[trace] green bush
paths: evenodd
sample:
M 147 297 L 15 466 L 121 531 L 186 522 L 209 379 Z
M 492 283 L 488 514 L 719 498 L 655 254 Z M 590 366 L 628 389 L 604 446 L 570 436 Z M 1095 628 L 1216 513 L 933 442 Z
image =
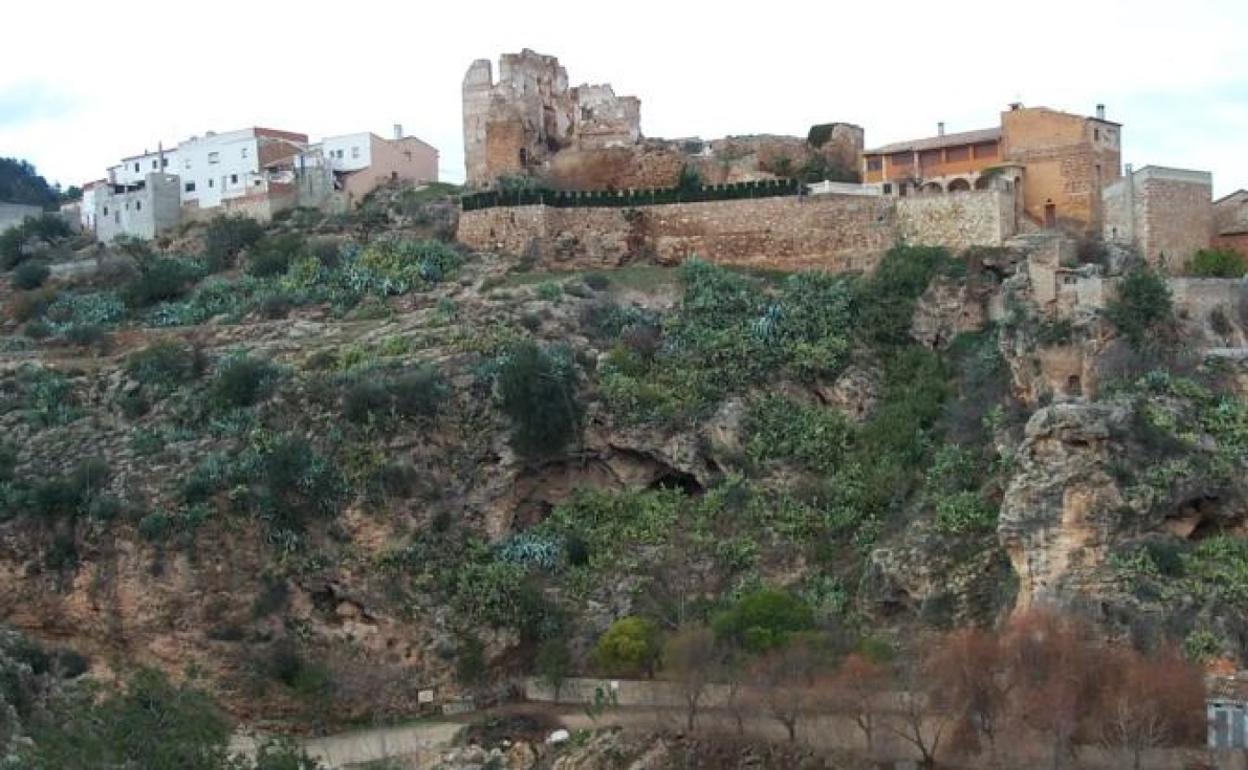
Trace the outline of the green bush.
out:
M 242 215 L 216 217 L 208 223 L 204 235 L 204 255 L 211 271 L 215 272 L 233 266 L 240 253 L 261 239 L 264 234 L 264 229 L 257 221 Z
M 227 356 L 218 366 L 212 389 L 212 397 L 217 404 L 229 408 L 236 408 L 252 406 L 267 399 L 271 393 L 279 377 L 279 371 L 277 367 L 265 360 L 244 353 Z
M 174 340 L 163 340 L 131 355 L 127 362 L 127 372 L 135 380 L 158 391 L 171 391 L 196 379 L 202 374 L 204 366 L 202 357 L 197 350 L 181 342 Z
M 348 420 L 357 424 L 372 423 L 384 424 L 395 419 L 413 419 L 434 417 L 448 396 L 449 388 L 440 371 L 435 366 L 421 366 L 406 372 L 380 377 L 373 371 L 364 371 L 359 379 L 353 379 L 346 387 L 343 394 L 343 413 Z
M 183 260 L 166 257 L 155 257 L 140 262 L 138 273 L 124 291 L 127 303 L 132 307 L 140 308 L 181 297 L 199 276 L 199 268 Z
M 251 482 L 249 486 L 249 503 L 254 513 L 278 529 L 299 530 L 313 517 L 331 515 L 337 512 L 347 491 L 345 480 L 334 464 L 313 449 L 306 437 L 288 434 L 279 437 L 270 445 L 257 452 L 246 468 Z
M 909 246 L 896 246 L 887 252 L 872 275 L 861 285 L 857 302 L 857 322 L 859 331 L 865 340 L 877 346 L 904 344 L 910 340 L 909 333 L 917 300 L 927 289 L 931 280 L 940 272 L 954 269 L 947 250 L 937 247 Z
M 960 535 L 994 531 L 996 526 L 997 510 L 986 503 L 978 493 L 973 491 L 963 491 L 940 497 L 936 502 L 936 527 L 939 532 L 948 535 Z
M 1106 305 L 1105 314 L 1118 331 L 1136 348 L 1156 340 L 1157 333 L 1165 329 L 1172 321 L 1172 300 L 1170 291 L 1164 278 L 1149 269 L 1138 269 L 1127 275 L 1122 281 L 1116 296 Z
M 1187 264 L 1187 274 L 1200 277 L 1225 278 L 1238 278 L 1244 276 L 1248 269 L 1248 265 L 1243 256 L 1233 249 L 1200 249 Z
M 814 615 L 812 609 L 800 598 L 786 591 L 770 588 L 761 588 L 744 596 L 731 608 L 715 616 L 712 624 L 718 638 L 731 641 L 751 652 L 760 653 L 786 644 L 792 634 L 812 629 L 814 625 Z
M 555 455 L 577 436 L 580 424 L 581 408 L 577 400 L 576 375 L 569 351 L 565 348 L 546 350 L 533 341 L 526 341 L 512 347 L 505 356 L 497 376 L 503 411 L 512 419 L 512 446 L 520 455 L 532 458 Z
M 305 242 L 303 236 L 293 233 L 265 236 L 248 249 L 246 272 L 251 275 L 259 277 L 270 277 L 285 274 L 291 263 L 304 250 Z
M 64 334 L 65 339 L 72 344 L 82 347 L 94 347 L 98 349 L 104 349 L 108 346 L 109 340 L 108 332 L 102 326 L 91 324 L 86 325 L 75 325 L 65 329 Z
M 632 616 L 616 620 L 598 641 L 593 652 L 594 663 L 609 675 L 631 676 L 644 675 L 652 678 L 661 650 L 658 628 L 650 619 Z
M 51 273 L 50 268 L 45 264 L 39 262 L 25 261 L 14 270 L 12 281 L 15 288 L 22 290 L 31 290 L 41 287 Z
M 87 514 L 92 503 L 108 484 L 112 472 L 106 462 L 98 458 L 89 458 L 78 463 L 67 476 L 42 482 L 34 487 L 31 499 L 31 512 L 40 517 L 48 519 L 63 518 L 75 518 Z
M 72 236 L 72 230 L 65 219 L 55 214 L 43 214 L 39 216 L 26 219 L 19 225 L 0 233 L 0 269 L 10 270 L 16 267 L 27 258 L 26 245 L 30 240 L 38 240 L 51 245 L 59 240 Z

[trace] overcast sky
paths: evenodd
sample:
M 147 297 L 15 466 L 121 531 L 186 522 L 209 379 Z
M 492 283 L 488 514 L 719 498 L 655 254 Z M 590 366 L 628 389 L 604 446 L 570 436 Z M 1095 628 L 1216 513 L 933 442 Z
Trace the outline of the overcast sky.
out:
M 1109 118 L 1124 123 L 1124 162 L 1212 170 L 1216 196 L 1248 185 L 1248 1 L 1058 0 L 1028 4 L 997 0 L 922 2 L 659 2 L 603 3 L 544 0 L 540 2 L 287 2 L 283 0 L 146 0 L 30 2 L 13 0 L 5 5 L 5 41 L 0 47 L 0 155 L 29 159 L 47 178 L 69 185 L 99 177 L 121 157 L 211 131 L 258 125 L 321 136 L 365 130 L 388 135 L 394 122 L 440 149 L 442 179 L 462 181 L 461 79 L 470 62 L 527 47 L 559 56 L 573 84 L 610 82 L 618 93 L 641 97 L 643 133 L 661 138 L 774 132 L 803 135 L 813 122 L 848 121 L 865 127 L 867 146 L 932 134 L 938 120 L 954 131 L 997 125 L 999 111 L 1012 101 L 1091 114 L 1097 102 L 1106 103 Z

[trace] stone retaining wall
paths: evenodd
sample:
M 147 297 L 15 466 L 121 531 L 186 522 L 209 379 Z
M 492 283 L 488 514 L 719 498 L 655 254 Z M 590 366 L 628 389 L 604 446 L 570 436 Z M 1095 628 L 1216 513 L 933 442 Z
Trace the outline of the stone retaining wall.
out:
M 541 205 L 492 208 L 462 213 L 457 238 L 471 248 L 527 258 L 542 268 L 572 270 L 614 267 L 634 262 L 676 264 L 693 255 L 715 263 L 784 270 L 824 269 L 834 271 L 870 270 L 886 250 L 899 241 L 946 246 L 957 251 L 973 245 L 996 246 L 1013 234 L 1013 202 L 1008 193 L 992 190 L 905 199 L 858 195 L 826 195 L 669 204 L 626 208 L 554 208 Z

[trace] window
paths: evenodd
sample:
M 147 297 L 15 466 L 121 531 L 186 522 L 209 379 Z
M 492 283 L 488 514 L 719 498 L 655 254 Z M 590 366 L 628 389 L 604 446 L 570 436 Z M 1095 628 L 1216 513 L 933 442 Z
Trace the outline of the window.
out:
M 169 164 L 168 158 L 162 158 L 161 161 L 161 167 L 163 168 L 168 166 Z
M 241 147 L 241 157 L 243 158 L 247 158 L 248 156 L 248 149 L 247 147 L 243 147 L 242 149 Z
M 140 165 L 137 161 L 134 165 L 134 170 L 136 173 L 140 172 Z
M 867 158 L 867 171 L 878 171 L 882 170 L 882 157 L 877 156 Z
M 208 181 L 208 185 L 210 189 L 214 187 L 214 180 L 210 178 Z
M 360 147 L 351 147 L 351 157 L 354 159 L 358 159 L 360 156 Z
M 191 169 L 192 165 L 190 159 L 185 159 L 184 164 L 185 169 Z
M 195 182 L 191 181 L 186 183 L 184 188 L 187 193 L 195 192 L 196 188 Z
M 262 184 L 262 180 L 258 179 L 255 179 L 253 185 L 255 186 L 259 186 Z
M 885 183 L 883 186 L 883 193 L 887 195 L 892 193 L 892 185 L 889 183 Z
M 136 201 L 135 204 L 135 210 L 137 211 L 141 211 L 141 201 Z
M 107 216 L 109 212 L 107 206 L 103 206 L 103 216 Z
M 158 168 L 158 160 L 153 158 L 152 162 L 152 166 L 153 170 Z
M 208 163 L 213 164 L 219 163 L 219 152 L 209 152 L 208 155 Z
M 232 174 L 230 180 L 232 185 L 233 184 L 237 184 L 238 182 L 238 175 L 236 174 Z

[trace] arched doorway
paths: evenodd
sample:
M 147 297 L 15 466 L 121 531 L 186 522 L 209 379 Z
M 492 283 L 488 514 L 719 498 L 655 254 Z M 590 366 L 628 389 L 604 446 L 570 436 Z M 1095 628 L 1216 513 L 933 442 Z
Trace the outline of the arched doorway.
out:
M 1044 226 L 1047 228 L 1052 228 L 1057 225 L 1056 207 L 1052 200 L 1048 198 L 1044 206 Z
M 944 192 L 942 186 L 937 182 L 928 182 L 921 187 L 921 192 L 925 194 L 940 194 Z
M 947 189 L 950 193 L 956 192 L 969 191 L 971 190 L 971 183 L 966 179 L 960 177 L 949 182 Z
M 991 188 L 994 177 L 989 175 L 984 175 L 977 178 L 973 187 L 977 190 L 987 190 Z

